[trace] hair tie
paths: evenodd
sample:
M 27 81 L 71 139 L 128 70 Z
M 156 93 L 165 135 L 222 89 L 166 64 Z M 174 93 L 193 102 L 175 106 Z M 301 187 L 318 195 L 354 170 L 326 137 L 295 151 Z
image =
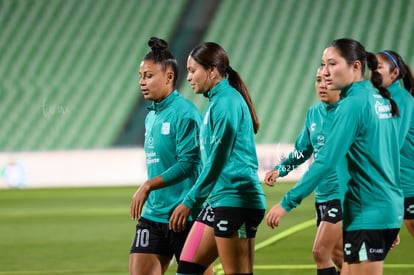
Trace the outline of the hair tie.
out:
M 396 68 L 399 68 L 398 63 L 394 56 L 390 53 L 388 51 L 384 50 L 385 51 L 380 52 L 385 55 L 389 58 Z
M 226 70 L 227 73 L 229 73 L 233 71 L 232 67 L 229 65 Z

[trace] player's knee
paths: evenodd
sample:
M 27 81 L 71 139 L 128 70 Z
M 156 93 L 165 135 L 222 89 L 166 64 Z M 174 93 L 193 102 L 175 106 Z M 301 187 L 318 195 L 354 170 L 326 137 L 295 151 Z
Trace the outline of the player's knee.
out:
M 179 261 L 179 263 L 176 275 L 202 275 L 206 269 L 208 267 L 205 267 L 199 264 L 183 261 Z
M 319 248 L 315 248 L 315 246 L 312 250 L 312 253 L 314 261 L 316 262 L 320 261 L 321 257 L 321 252 Z
M 315 262 L 318 263 L 323 263 L 327 261 L 329 261 L 330 258 L 329 255 L 327 255 L 326 251 L 327 250 L 320 247 L 314 247 L 312 250 L 312 254 Z

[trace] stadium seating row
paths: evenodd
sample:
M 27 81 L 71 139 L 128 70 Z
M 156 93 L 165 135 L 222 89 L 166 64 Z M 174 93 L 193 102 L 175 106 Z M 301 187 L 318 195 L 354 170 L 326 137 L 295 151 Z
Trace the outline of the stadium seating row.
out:
M 314 86 L 316 70 L 319 65 L 324 47 L 333 39 L 343 37 L 352 37 L 362 42 L 367 50 L 375 52 L 385 49 L 393 49 L 399 52 L 409 64 L 414 67 L 414 53 L 410 48 L 414 39 L 414 32 L 412 28 L 414 22 L 408 10 L 414 9 L 414 1 L 371 0 L 363 1 L 354 0 L 348 1 L 313 0 L 289 1 L 222 1 L 203 41 L 217 41 L 228 51 L 233 68 L 239 71 L 249 87 L 262 126 L 257 136 L 257 143 L 292 143 L 303 126 L 305 115 L 309 106 L 317 102 Z M 187 84 L 183 84 L 181 91 L 203 109 L 207 102 L 203 97 L 195 96 Z
M 149 50 L 145 42 L 151 36 L 163 37 L 173 44 L 175 28 L 188 4 L 186 0 L 167 1 L 57 0 L 0 0 L 0 24 L 1 28 L 0 45 L 0 116 L 1 120 L 0 151 L 101 148 L 111 147 L 119 136 L 129 115 L 142 97 L 139 92 L 137 71 L 139 59 Z M 313 88 L 315 71 L 319 64 L 323 48 L 333 39 L 344 36 L 359 39 L 369 50 L 396 49 L 408 63 L 414 66 L 414 52 L 409 49 L 414 40 L 413 21 L 410 11 L 414 10 L 414 1 L 372 0 L 360 1 L 303 0 L 299 1 L 267 0 L 250 1 L 228 0 L 221 1 L 202 40 L 218 42 L 228 51 L 232 65 L 242 76 L 250 89 L 261 123 L 261 129 L 257 136 L 257 143 L 293 142 L 301 128 L 307 108 L 317 101 Z M 178 87 L 184 96 L 194 101 L 202 111 L 208 102 L 201 96 L 195 96 L 185 81 Z
M 146 43 L 149 36 L 156 35 L 169 38 L 186 0 L 174 1 L 174 5 L 166 5 L 164 1 L 142 1 L 82 0 L 66 1 L 62 0 L 12 1 L 7 0 L 0 3 L 1 36 L 0 49 L 1 100 L 0 115 L 2 119 L 0 142 L 0 151 L 101 148 L 111 147 L 135 103 L 141 96 L 138 87 L 138 61 L 148 50 Z

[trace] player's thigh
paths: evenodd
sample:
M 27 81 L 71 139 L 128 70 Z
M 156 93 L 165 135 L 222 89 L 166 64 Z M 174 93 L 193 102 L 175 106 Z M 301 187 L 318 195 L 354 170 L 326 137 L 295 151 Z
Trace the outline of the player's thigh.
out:
M 414 238 L 414 219 L 407 219 L 403 221 L 405 222 L 404 223 L 407 229 L 413 238 Z
M 254 254 L 254 248 L 255 238 L 240 238 L 236 232 L 232 238 L 220 237 L 216 237 L 216 240 L 219 257 L 222 264 L 224 270 L 226 274 L 251 273 L 253 268 Z
M 165 256 L 161 256 L 156 254 L 138 253 L 131 253 L 129 260 L 129 267 L 130 275 L 157 275 L 165 273 L 169 266 L 170 258 Z
M 218 257 L 216 244 L 214 236 L 214 228 L 202 222 L 196 221 L 193 225 L 188 235 L 179 260 L 199 264 L 203 266 L 208 266 Z
M 324 221 L 322 221 L 319 226 L 315 237 L 314 245 L 313 250 L 320 250 L 322 249 L 330 253 L 331 253 L 338 244 L 339 243 L 337 242 L 342 243 L 342 222 L 332 223 Z
M 383 273 L 383 261 L 366 261 L 355 264 L 348 264 L 348 269 L 350 273 L 350 274 L 367 275 L 374 275 L 372 274 L 378 275 L 382 275 Z

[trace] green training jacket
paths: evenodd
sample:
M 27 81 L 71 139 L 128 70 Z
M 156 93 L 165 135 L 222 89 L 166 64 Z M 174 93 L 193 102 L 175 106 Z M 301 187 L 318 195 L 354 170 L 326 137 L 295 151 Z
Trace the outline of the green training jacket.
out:
M 305 196 L 309 194 L 327 174 L 331 173 L 335 170 L 338 160 L 346 156 L 348 161 L 348 168 L 351 179 L 348 183 L 343 205 L 343 227 L 345 231 L 358 230 L 372 230 L 379 229 L 400 228 L 403 217 L 403 196 L 399 176 L 399 149 L 397 124 L 391 114 L 389 101 L 383 98 L 372 86 L 369 81 L 360 81 L 352 84 L 341 92 L 342 101 L 337 107 L 331 130 L 331 134 L 327 137 L 325 145 L 320 149 L 316 158 L 297 185 L 303 185 L 303 194 L 288 192 L 281 201 L 282 207 L 288 211 L 297 206 Z
M 241 207 L 257 209 L 265 209 L 265 196 L 257 174 L 258 164 L 251 116 L 246 103 L 240 93 L 229 84 L 228 79 L 223 79 L 213 89 L 206 93 L 210 101 L 206 109 L 203 121 L 200 130 L 200 147 L 203 166 L 200 176 L 182 203 L 190 208 L 201 204 L 208 198 L 208 203 L 213 207 Z
M 189 101 L 181 96 L 175 89 L 168 97 L 158 103 L 154 102 L 148 108 L 150 111 L 146 117 L 145 124 L 145 141 L 144 145 L 146 157 L 146 162 L 148 178 L 153 178 L 157 176 L 161 176 L 167 186 L 160 189 L 151 191 L 143 209 L 142 216 L 147 219 L 163 223 L 168 223 L 170 216 L 175 208 L 182 200 L 195 182 L 199 174 L 200 166 L 200 154 L 197 141 L 198 132 L 201 121 L 201 114 L 195 106 Z M 198 213 L 200 209 L 194 209 L 193 214 L 190 218 L 190 220 L 194 219 Z
M 414 99 L 408 91 L 402 87 L 399 81 L 395 81 L 388 89 L 399 108 L 400 112 L 400 116 L 397 120 L 399 123 L 399 140 L 402 147 L 400 153 L 401 167 L 400 172 L 401 182 L 405 198 L 414 197 Z
M 301 164 L 310 158 L 312 154 L 317 157 L 319 151 L 326 142 L 326 138 L 329 134 L 333 123 L 335 110 L 340 101 L 333 104 L 327 104 L 320 102 L 310 107 L 307 113 L 304 126 L 301 133 L 296 140 L 294 149 L 280 164 L 276 165 L 274 169 L 280 172 L 280 177 L 283 177 L 295 169 Z M 315 201 L 318 203 L 323 203 L 331 200 L 338 199 L 342 201 L 343 197 L 344 191 L 340 189 L 339 181 L 346 182 L 350 179 L 347 170 L 346 158 L 342 158 L 341 162 L 338 158 L 338 164 L 335 170 L 325 176 L 319 183 L 315 189 Z M 296 185 L 289 192 L 302 194 L 302 185 Z

